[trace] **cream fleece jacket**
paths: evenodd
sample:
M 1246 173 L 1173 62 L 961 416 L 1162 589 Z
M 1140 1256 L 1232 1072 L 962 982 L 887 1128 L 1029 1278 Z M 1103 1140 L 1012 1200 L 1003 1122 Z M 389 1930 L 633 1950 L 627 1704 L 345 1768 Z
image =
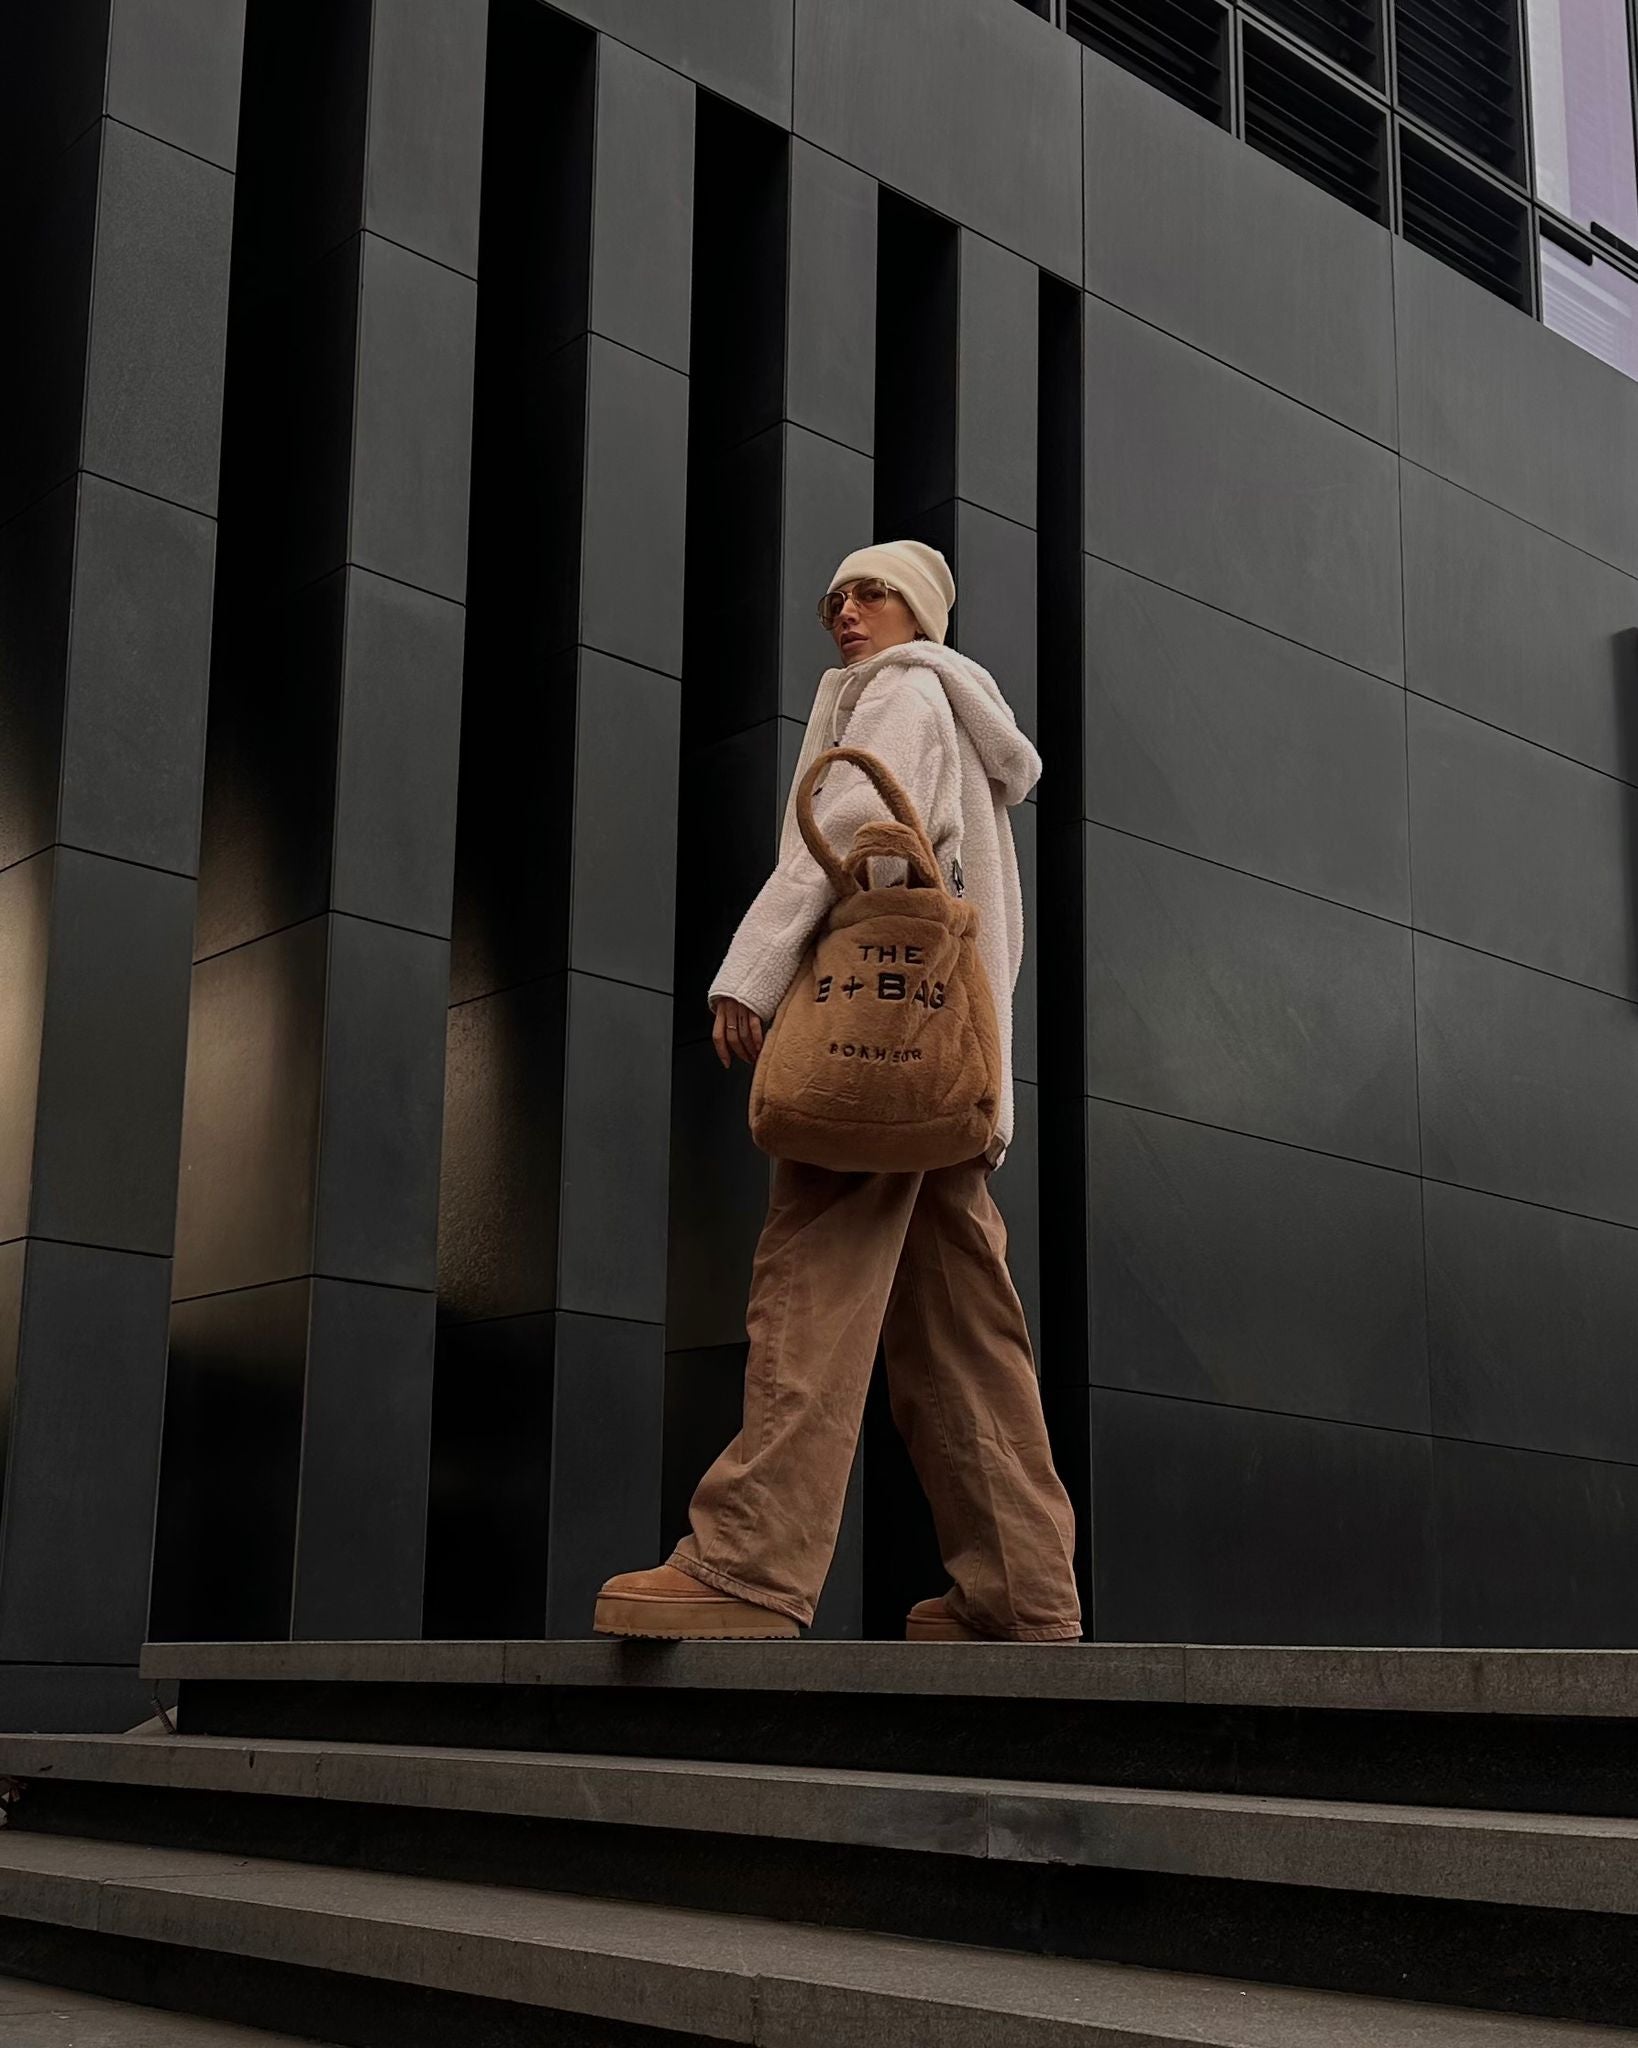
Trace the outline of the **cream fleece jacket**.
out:
M 901 780 L 919 809 L 948 882 L 976 904 L 979 914 L 979 948 L 996 1002 L 1002 1044 L 1003 1084 L 998 1127 L 988 1155 L 998 1164 L 1013 1132 L 1012 999 L 1025 946 L 1021 894 L 1008 808 L 1024 799 L 1039 778 L 1041 762 L 989 672 L 950 648 L 918 640 L 823 674 L 787 800 L 778 865 L 743 918 L 709 992 L 710 1007 L 730 995 L 771 1021 L 834 897 L 829 882 L 802 840 L 795 819 L 794 792 L 811 760 L 841 739 L 880 756 Z M 851 764 L 836 764 L 815 796 L 815 818 L 838 851 L 845 854 L 859 825 L 886 812 L 867 777 Z M 903 862 L 874 861 L 871 880 L 880 887 L 903 880 Z

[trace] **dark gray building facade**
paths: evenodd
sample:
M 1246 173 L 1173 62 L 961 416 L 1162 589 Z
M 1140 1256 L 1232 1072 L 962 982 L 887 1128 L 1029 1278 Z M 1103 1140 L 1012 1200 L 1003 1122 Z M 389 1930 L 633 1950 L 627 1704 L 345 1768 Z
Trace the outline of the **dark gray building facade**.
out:
M 1512 97 L 1464 104 L 1431 60 L 1419 8 L 845 0 L 68 0 L 8 14 L 0 76 L 9 302 L 0 498 L 0 1358 L 7 1428 L 0 1550 L 0 1724 L 96 1727 L 139 1720 L 142 1639 L 580 1635 L 604 1575 L 657 1561 L 739 1411 L 745 1289 L 768 1168 L 708 1044 L 707 977 L 771 858 L 786 780 L 828 644 L 812 608 L 843 552 L 908 533 L 945 549 L 959 585 L 951 640 L 995 672 L 1048 764 L 1017 828 L 1033 923 L 1020 1009 L 1018 1143 L 997 1178 L 1061 1467 L 1078 1505 L 1087 1632 L 1109 1640 L 1638 1645 L 1638 833 L 1638 386 L 1619 369 L 1631 246 L 1525 89 L 1532 23 L 1499 6 Z M 907 1462 L 875 1394 L 818 1633 L 887 1636 L 943 1578 Z

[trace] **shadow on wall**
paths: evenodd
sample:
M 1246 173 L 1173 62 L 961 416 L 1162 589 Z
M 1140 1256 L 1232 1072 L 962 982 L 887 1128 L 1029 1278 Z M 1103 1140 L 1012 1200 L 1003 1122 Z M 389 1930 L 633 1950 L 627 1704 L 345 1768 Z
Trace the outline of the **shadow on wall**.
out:
M 1617 635 L 1616 689 L 1617 693 L 1616 720 L 1619 737 L 1620 774 L 1628 785 L 1625 795 L 1626 859 L 1625 868 L 1628 890 L 1627 940 L 1629 951 L 1629 973 L 1634 984 L 1638 986 L 1638 625 Z

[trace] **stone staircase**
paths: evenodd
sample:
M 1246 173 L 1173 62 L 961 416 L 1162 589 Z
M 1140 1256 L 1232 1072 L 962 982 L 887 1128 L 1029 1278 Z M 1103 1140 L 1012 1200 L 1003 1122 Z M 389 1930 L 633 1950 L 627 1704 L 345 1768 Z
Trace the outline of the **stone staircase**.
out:
M 16 1980 L 0 1979 L 0 2048 L 267 2048 L 290 2037 L 124 2004 Z
M 384 2048 L 739 2042 L 801 2048 L 1021 2048 L 1062 2041 L 1104 2048 L 1501 2048 L 1638 2038 L 1638 1654 L 807 1642 L 753 1644 L 481 1643 L 152 1646 L 143 1669 L 175 1707 L 175 1733 L 0 1736 L 0 1773 L 14 1785 L 0 1842 L 0 1974 L 127 2003 L 128 2035 L 104 2015 L 86 2041 L 149 2043 L 156 2006 L 199 2016 L 176 2043 L 283 2038 Z

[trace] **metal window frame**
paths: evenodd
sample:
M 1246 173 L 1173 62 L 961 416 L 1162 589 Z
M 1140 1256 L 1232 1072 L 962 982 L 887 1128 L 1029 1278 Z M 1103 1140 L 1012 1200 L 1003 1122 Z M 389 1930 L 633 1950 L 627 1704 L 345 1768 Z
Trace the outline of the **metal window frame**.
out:
M 1319 64 L 1374 99 L 1392 106 L 1388 89 L 1391 57 L 1390 38 L 1391 0 L 1375 0 L 1381 81 L 1364 78 L 1310 45 L 1294 30 L 1268 13 L 1259 0 L 1231 0 L 1234 12 L 1255 24 L 1260 29 L 1280 35 L 1305 59 Z M 1638 0 L 1628 0 L 1628 4 L 1638 4 Z
M 1327 82 L 1347 90 L 1379 124 L 1382 159 L 1379 196 L 1384 211 L 1379 225 L 1391 229 L 1397 220 L 1397 150 L 1393 126 L 1393 111 L 1385 96 L 1340 66 L 1310 50 L 1306 44 L 1250 6 L 1235 6 L 1230 24 L 1237 137 L 1245 142 L 1245 41 L 1248 32 L 1283 49 L 1288 55 L 1322 73 Z M 1372 217 L 1361 209 L 1352 209 L 1368 219 Z
M 1392 92 L 1395 115 L 1455 152 L 1466 162 L 1504 180 L 1512 189 L 1530 197 L 1529 182 L 1533 173 L 1532 133 L 1529 122 L 1529 81 L 1526 63 L 1527 32 L 1525 22 L 1526 0 L 1509 0 L 1513 10 L 1515 78 L 1517 86 L 1520 159 L 1524 173 L 1523 186 L 1456 139 L 1443 133 L 1435 124 L 1401 103 L 1398 70 L 1398 28 L 1396 0 L 1386 0 L 1393 57 Z
M 1638 283 L 1638 264 L 1590 233 L 1587 226 L 1558 211 L 1540 198 L 1535 157 L 1535 117 L 1528 20 L 1529 0 L 1519 0 L 1528 156 L 1526 167 L 1532 217 L 1532 261 L 1534 270 L 1537 317 L 1542 317 L 1545 287 L 1542 272 L 1541 246 L 1544 238 L 1585 260 L 1599 260 L 1630 280 Z M 1624 0 L 1628 34 L 1629 84 L 1629 114 L 1634 146 L 1634 164 L 1638 169 L 1638 0 Z
M 1429 124 L 1409 114 L 1395 113 L 1394 156 L 1396 170 L 1402 159 L 1402 137 L 1408 135 L 1425 149 L 1450 161 L 1455 167 L 1487 185 L 1522 215 L 1524 232 L 1523 277 L 1526 303 L 1514 308 L 1539 321 L 1541 309 L 1541 291 L 1539 271 L 1539 236 L 1536 214 L 1529 197 L 1513 181 L 1454 145 Z M 1394 231 L 1409 241 L 1404 229 L 1401 191 L 1401 205 Z

